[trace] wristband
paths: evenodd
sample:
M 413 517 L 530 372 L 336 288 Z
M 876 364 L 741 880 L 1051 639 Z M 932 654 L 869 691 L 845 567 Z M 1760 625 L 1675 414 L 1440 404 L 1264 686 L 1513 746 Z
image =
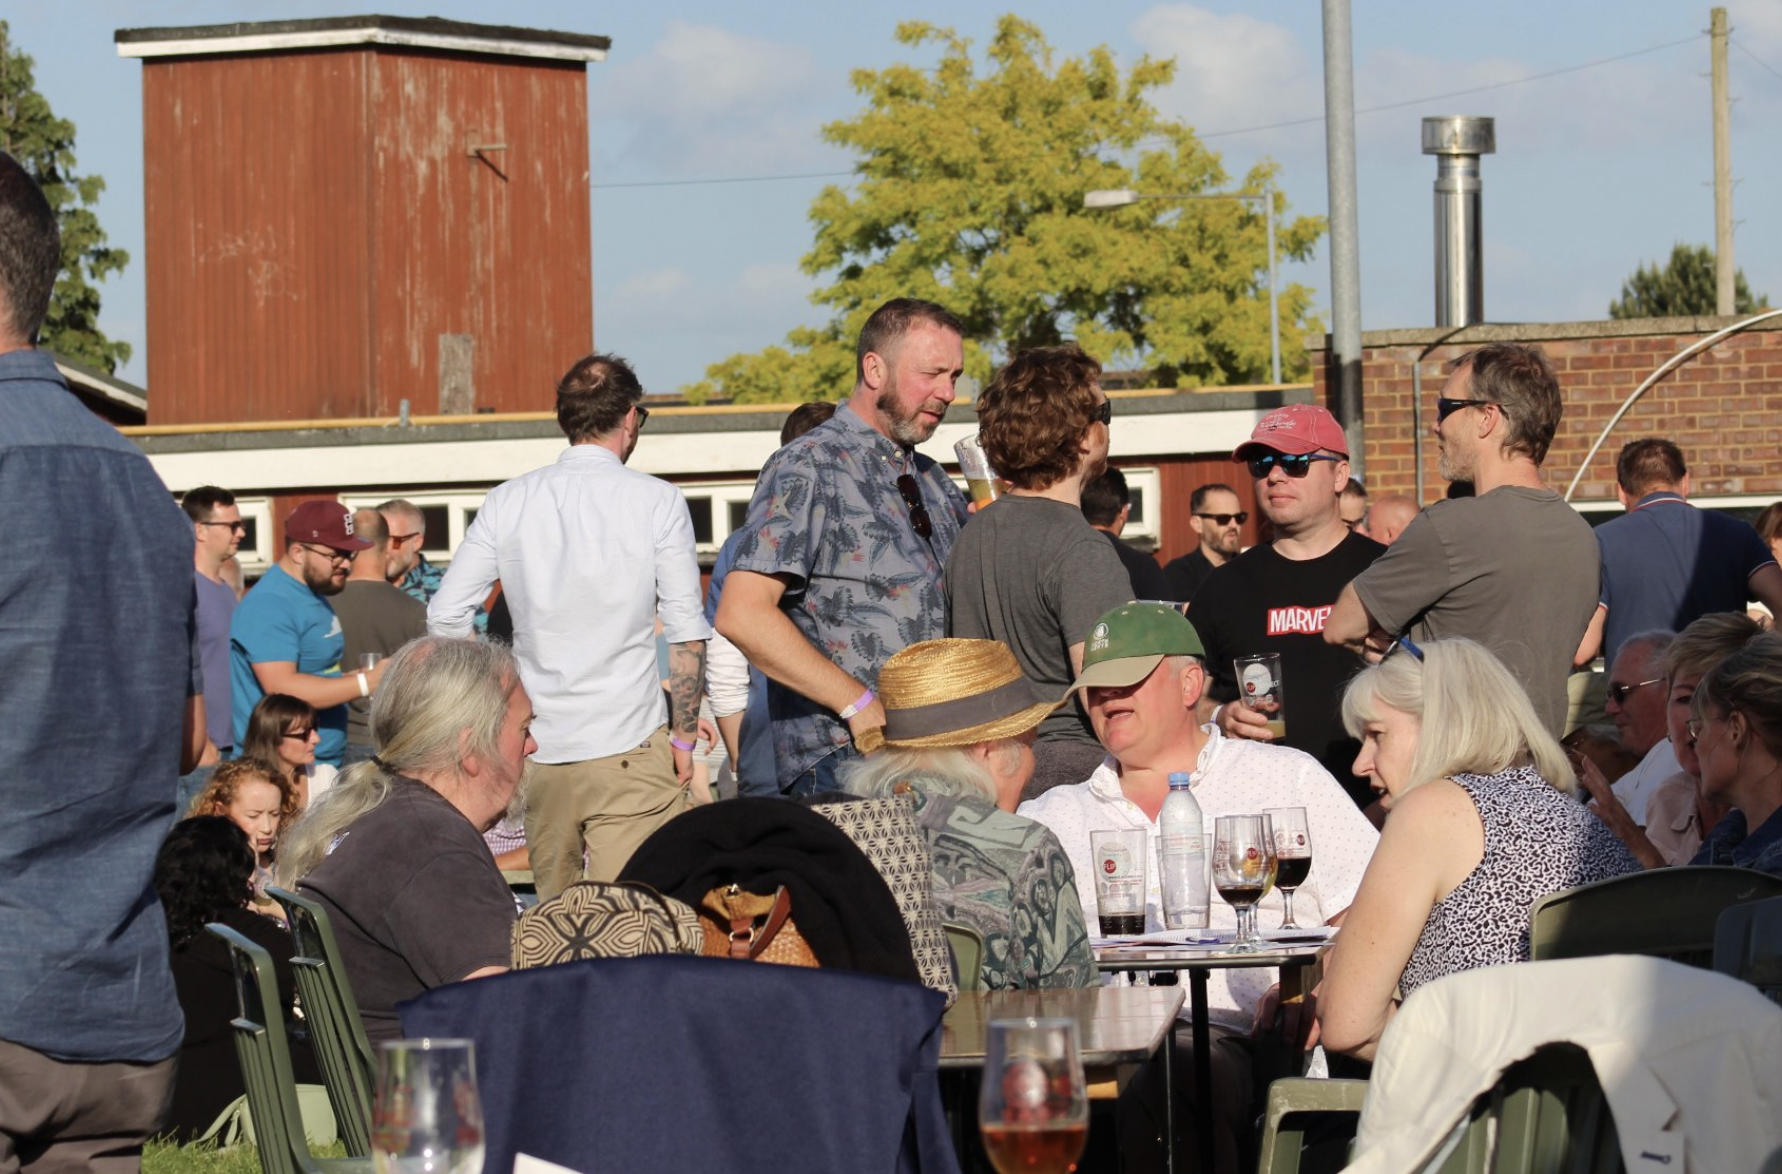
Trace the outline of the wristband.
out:
M 839 717 L 845 721 L 850 720 L 877 699 L 873 690 L 869 688 L 861 696 L 848 706 L 839 712 Z
M 367 698 L 371 695 L 371 691 L 366 673 L 361 670 L 356 673 L 361 698 Z
M 692 742 L 686 742 L 671 734 L 670 743 L 673 748 L 686 752 L 693 752 L 696 748 L 696 743 Z
M 1212 711 L 1209 721 L 1213 726 L 1218 727 L 1220 717 L 1225 706 L 1224 704 L 1220 704 Z

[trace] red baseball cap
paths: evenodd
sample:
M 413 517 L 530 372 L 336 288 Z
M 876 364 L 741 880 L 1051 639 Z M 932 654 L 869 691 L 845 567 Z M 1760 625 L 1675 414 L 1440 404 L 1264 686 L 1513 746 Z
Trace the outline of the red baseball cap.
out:
M 1349 452 L 1344 431 L 1333 415 L 1324 408 L 1309 404 L 1293 404 L 1273 410 L 1263 417 L 1256 426 L 1249 441 L 1237 447 L 1233 454 L 1233 460 L 1247 460 L 1259 450 L 1276 452 L 1288 455 L 1300 455 L 1326 450 L 1348 456 Z
M 284 527 L 286 543 L 312 543 L 328 546 L 338 550 L 361 550 L 370 548 L 373 543 L 355 536 L 352 513 L 337 501 L 311 500 L 300 504 L 286 519 Z

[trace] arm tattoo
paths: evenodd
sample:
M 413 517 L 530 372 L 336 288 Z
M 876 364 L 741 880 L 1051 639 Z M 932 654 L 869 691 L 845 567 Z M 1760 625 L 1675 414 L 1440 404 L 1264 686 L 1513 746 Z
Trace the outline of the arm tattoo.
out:
M 705 689 L 705 641 L 669 644 L 671 731 L 689 741 L 696 737 L 699 712 Z

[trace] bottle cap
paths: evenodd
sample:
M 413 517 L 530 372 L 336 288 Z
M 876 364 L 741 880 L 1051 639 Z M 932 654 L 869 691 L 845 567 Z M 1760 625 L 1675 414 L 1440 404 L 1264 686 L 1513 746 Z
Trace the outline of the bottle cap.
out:
M 1186 787 L 1190 786 L 1191 780 L 1191 772 L 1171 772 L 1168 776 L 1168 783 L 1171 788 L 1180 787 Z

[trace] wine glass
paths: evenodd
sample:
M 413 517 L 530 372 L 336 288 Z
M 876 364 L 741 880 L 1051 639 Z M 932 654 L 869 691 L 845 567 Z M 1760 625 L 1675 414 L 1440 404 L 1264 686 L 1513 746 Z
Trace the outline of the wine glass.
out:
M 1268 817 L 1260 815 L 1219 816 L 1215 822 L 1215 837 L 1212 861 L 1212 879 L 1221 897 L 1236 910 L 1238 921 L 1238 931 L 1231 950 L 1236 953 L 1256 952 L 1258 938 L 1255 922 L 1255 906 L 1274 882 L 1275 860 Z
M 1312 860 L 1312 843 L 1305 809 L 1301 807 L 1270 809 L 1264 813 L 1272 819 L 1277 866 L 1276 884 L 1284 897 L 1284 917 L 1281 929 L 1300 929 L 1293 917 L 1293 897 L 1295 890 L 1308 878 Z
M 379 1048 L 377 1084 L 372 1126 L 372 1156 L 377 1174 L 481 1174 L 484 1154 L 483 1114 L 475 1076 L 473 1043 L 469 1040 L 428 1038 L 385 1042 Z
M 1071 1174 L 1082 1153 L 1088 1132 L 1088 1104 L 1074 1020 L 1028 1018 L 990 1021 L 987 1028 L 986 1059 L 979 1101 L 980 1130 L 985 1152 L 998 1174 Z

